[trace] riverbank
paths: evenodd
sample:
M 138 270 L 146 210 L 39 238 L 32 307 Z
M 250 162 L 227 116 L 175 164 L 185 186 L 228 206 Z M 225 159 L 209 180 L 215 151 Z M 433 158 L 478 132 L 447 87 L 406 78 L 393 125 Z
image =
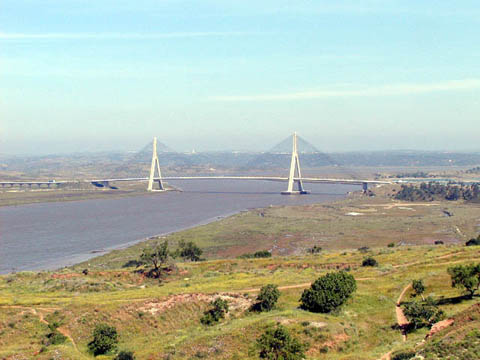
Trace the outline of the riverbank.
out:
M 428 333 L 428 328 L 409 333 L 405 343 L 396 325 L 396 302 L 400 293 L 414 279 L 423 279 L 426 287 L 425 296 L 431 295 L 442 301 L 441 308 L 449 318 L 469 309 L 478 300 L 462 297 L 459 289 L 452 288 L 447 270 L 449 266 L 471 263 L 478 260 L 479 248 L 464 246 L 464 240 L 478 231 L 480 205 L 457 202 L 405 202 L 393 200 L 387 187 L 375 188 L 377 197 L 369 197 L 356 193 L 342 199 L 320 203 L 269 206 L 245 211 L 198 226 L 153 238 L 56 271 L 24 272 L 0 276 L 0 357 L 7 359 L 32 358 L 47 360 L 52 358 L 89 359 L 88 345 L 96 324 L 104 321 L 118 330 L 120 349 L 133 351 L 138 360 L 170 358 L 184 360 L 195 358 L 228 359 L 257 359 L 259 354 L 252 345 L 267 327 L 280 323 L 305 344 L 308 359 L 336 359 L 346 357 L 362 360 L 375 359 L 396 350 L 417 348 Z M 356 279 L 357 289 L 350 300 L 336 312 L 328 314 L 312 313 L 299 308 L 299 300 L 304 289 L 320 276 L 344 268 Z M 165 239 L 174 251 L 179 241 L 192 241 L 202 248 L 206 260 L 194 263 L 171 258 L 169 269 L 161 280 L 147 277 L 138 266 L 138 260 L 143 249 Z M 261 313 L 249 312 L 260 288 L 268 283 L 278 285 L 281 296 L 274 310 Z M 218 296 L 229 302 L 229 314 L 218 325 L 204 326 L 198 320 Z M 269 250 L 274 255 L 268 259 L 237 258 L 243 254 L 258 250 Z M 65 341 L 53 344 L 48 342 L 52 324 L 58 324 L 57 331 L 65 336 Z M 463 335 L 479 324 L 477 318 L 460 324 Z M 379 265 L 375 267 L 360 266 L 366 256 L 374 257 Z M 322 248 L 318 254 L 308 252 L 314 246 Z M 211 203 L 220 203 L 216 193 Z M 111 200 L 115 207 L 119 207 L 118 200 Z M 112 360 L 114 353 L 102 358 Z M 198 193 L 199 197 L 205 200 L 205 193 Z M 409 301 L 410 291 L 403 300 Z
M 15 206 L 38 203 L 61 202 L 79 201 L 83 200 L 100 199 L 116 199 L 126 197 L 156 195 L 160 193 L 146 191 L 146 183 L 122 183 L 119 187 L 114 189 L 110 188 L 98 188 L 88 184 L 82 184 L 78 186 L 64 186 L 56 189 L 54 184 L 51 188 L 21 188 L 17 187 L 0 189 L 0 207 L 9 206 Z M 173 191 L 178 190 L 170 186 L 168 190 Z
M 303 254 L 314 245 L 328 251 L 337 251 L 348 249 L 383 247 L 391 244 L 398 246 L 432 245 L 436 242 L 452 245 L 462 244 L 480 232 L 480 204 L 475 204 L 449 201 L 416 203 L 397 201 L 387 195 L 393 188 L 382 187 L 376 189 L 378 196 L 368 197 L 355 193 L 348 197 L 327 203 L 295 206 L 275 206 L 242 212 L 219 221 L 162 236 L 156 236 L 127 248 L 111 252 L 74 266 L 77 270 L 82 268 L 105 269 L 118 268 L 137 260 L 144 248 L 166 239 L 173 248 L 181 241 L 193 241 L 202 248 L 207 259 L 235 258 L 244 254 L 268 249 L 275 256 L 286 256 Z
M 0 207 L 0 217 L 2 221 L 2 251 L 0 255 L 0 273 L 15 271 L 50 269 L 54 266 L 63 266 L 81 260 L 97 255 L 99 251 L 116 248 L 140 239 L 150 238 L 156 234 L 166 234 L 194 226 L 218 217 L 232 214 L 247 209 L 281 205 L 303 205 L 333 201 L 344 197 L 346 192 L 353 187 L 324 185 L 311 188 L 315 191 L 309 196 L 283 196 L 279 194 L 285 184 L 279 183 L 228 181 L 182 183 L 183 192 L 148 193 L 151 196 L 135 196 L 113 199 L 94 199 L 78 201 L 43 203 L 4 207 Z

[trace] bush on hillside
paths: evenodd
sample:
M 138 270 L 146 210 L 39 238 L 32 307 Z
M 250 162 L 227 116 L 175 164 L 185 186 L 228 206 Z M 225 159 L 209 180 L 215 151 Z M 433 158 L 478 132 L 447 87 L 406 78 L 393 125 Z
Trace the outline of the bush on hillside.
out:
M 102 324 L 97 324 L 93 332 L 93 339 L 88 345 L 89 350 L 96 356 L 108 353 L 114 350 L 118 343 L 118 336 L 116 328 L 104 323 L 100 323 Z
M 262 287 L 259 294 L 256 299 L 258 301 L 253 305 L 252 310 L 262 312 L 265 311 L 269 311 L 273 309 L 280 295 L 277 285 L 269 284 Z
M 168 243 L 166 239 L 162 244 L 157 244 L 152 247 L 146 247 L 143 251 L 140 257 L 139 261 L 146 266 L 152 267 L 148 274 L 155 278 L 160 278 L 161 274 L 162 268 L 167 262 L 170 255 L 168 248 Z
M 466 265 L 460 265 L 449 267 L 447 271 L 451 278 L 452 287 L 457 287 L 462 288 L 472 297 L 478 289 L 480 285 L 480 263 L 476 265 L 472 264 Z
M 389 243 L 387 246 L 390 248 L 391 248 L 395 247 L 395 243 L 391 242 L 393 243 Z
M 322 247 L 315 245 L 311 248 L 309 248 L 307 249 L 307 253 L 312 254 L 318 254 L 322 251 Z
M 54 345 L 58 345 L 64 343 L 67 339 L 67 337 L 60 333 L 57 329 L 60 325 L 60 323 L 54 321 L 50 323 L 49 322 L 48 327 L 50 331 L 47 334 L 45 339 L 42 343 L 46 346 Z
M 134 360 L 136 359 L 133 352 L 129 351 L 120 351 L 114 359 L 115 360 Z
M 218 298 L 211 303 L 212 307 L 208 310 L 204 312 L 204 314 L 200 320 L 202 324 L 207 325 L 212 325 L 218 322 L 219 320 L 224 318 L 226 313 L 228 313 L 229 310 L 227 301 L 220 298 Z
M 300 299 L 302 308 L 306 310 L 314 312 L 327 313 L 337 308 L 346 302 L 346 301 L 356 289 L 356 282 L 353 276 L 343 271 L 339 271 L 341 272 L 329 273 L 317 279 L 311 286 L 311 288 L 304 290 Z
M 276 360 L 298 360 L 305 359 L 305 346 L 297 339 L 291 336 L 287 328 L 279 324 L 274 328 L 269 328 L 257 339 L 256 344 L 259 350 L 259 356 L 261 359 Z
M 413 280 L 412 283 L 412 287 L 414 291 L 414 295 L 417 296 L 419 295 L 424 296 L 422 295 L 425 291 L 425 286 L 422 279 L 418 279 L 420 280 Z
M 469 240 L 466 242 L 466 246 L 476 246 L 480 245 L 480 234 L 477 238 L 473 238 Z
M 181 257 L 185 260 L 189 260 L 194 262 L 199 261 L 201 260 L 200 256 L 204 253 L 203 252 L 193 241 L 186 242 L 182 240 L 179 243 L 179 249 L 177 249 L 177 251 L 176 255 L 180 256 Z
M 253 253 L 247 253 L 239 256 L 237 257 L 243 259 L 256 258 L 268 258 L 272 257 L 272 254 L 267 250 L 263 250 Z
M 411 329 L 418 329 L 424 327 L 431 327 L 435 323 L 444 319 L 446 314 L 440 309 L 438 307 L 431 298 L 427 298 L 427 301 L 424 303 L 420 303 L 415 301 L 410 303 L 405 304 L 403 310 L 405 315 L 409 321 Z
M 378 266 L 378 264 L 377 260 L 372 257 L 368 257 L 364 259 L 363 258 L 362 265 L 364 267 L 369 266 L 373 267 Z
M 415 351 L 411 350 L 406 350 L 408 351 L 399 351 L 392 354 L 391 359 L 392 360 L 409 360 L 415 357 L 416 355 Z

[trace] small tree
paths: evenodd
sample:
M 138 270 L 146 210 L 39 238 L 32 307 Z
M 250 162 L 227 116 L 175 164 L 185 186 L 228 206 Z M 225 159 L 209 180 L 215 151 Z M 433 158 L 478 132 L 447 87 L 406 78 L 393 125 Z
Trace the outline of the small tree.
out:
M 471 298 L 480 285 L 480 264 L 474 265 L 475 264 L 465 265 L 466 266 L 461 265 L 450 267 L 447 271 L 451 278 L 452 287 L 457 287 L 464 288 Z
M 346 301 L 356 289 L 356 282 L 353 276 L 341 270 L 340 272 L 330 273 L 320 277 L 312 284 L 310 289 L 304 290 L 300 299 L 302 308 L 314 312 L 328 313 L 345 303 Z
M 88 345 L 89 350 L 96 356 L 98 355 L 105 354 L 115 349 L 118 343 L 118 336 L 116 328 L 104 323 L 100 323 L 102 324 L 97 324 L 93 332 L 93 339 Z
M 273 309 L 280 295 L 277 285 L 269 284 L 262 287 L 258 296 L 257 297 L 257 302 L 253 306 L 253 310 L 262 312 L 263 311 L 269 311 Z
M 129 351 L 120 351 L 114 359 L 115 360 L 134 360 L 136 359 L 133 352 Z
M 469 240 L 466 242 L 466 246 L 476 246 L 480 245 L 480 234 L 477 238 L 473 238 Z
M 203 252 L 195 243 L 191 241 L 187 242 L 181 240 L 179 244 L 178 255 L 184 259 L 185 260 L 195 261 L 199 261 L 201 256 Z
M 412 287 L 414 291 L 414 295 L 416 296 L 421 295 L 422 297 L 422 299 L 424 299 L 423 294 L 425 291 L 425 287 L 422 279 L 418 279 L 420 280 L 413 280 L 412 283 Z
M 315 245 L 311 248 L 307 249 L 307 253 L 312 254 L 318 254 L 322 251 L 322 247 Z
M 367 257 L 363 259 L 362 264 L 363 267 L 369 266 L 374 267 L 378 266 L 378 264 L 377 260 L 372 257 Z
M 299 340 L 291 336 L 288 330 L 282 325 L 278 324 L 275 328 L 269 328 L 257 339 L 256 344 L 259 349 L 259 356 L 261 359 L 276 360 L 298 360 L 305 359 L 305 353 L 304 355 L 305 346 L 299 342 Z
M 417 329 L 424 327 L 431 327 L 435 323 L 445 318 L 444 312 L 438 308 L 438 307 L 431 298 L 427 298 L 426 303 L 413 302 L 405 304 L 403 311 L 405 315 L 408 319 L 412 328 Z
M 359 248 L 358 247 L 358 251 L 362 253 L 366 253 L 371 250 L 370 249 L 370 248 L 366 246 L 364 246 Z
M 416 356 L 416 352 L 412 350 L 408 350 L 404 351 L 398 351 L 393 353 L 391 357 L 391 360 L 407 360 L 412 359 Z
M 162 244 L 157 244 L 153 247 L 148 247 L 144 249 L 140 257 L 140 262 L 147 266 L 153 266 L 150 272 L 155 278 L 159 278 L 161 275 L 161 268 L 167 261 L 170 255 L 168 249 L 168 243 L 166 239 Z
M 48 324 L 49 332 L 48 334 L 47 332 L 46 338 L 43 343 L 47 346 L 52 345 L 56 345 L 64 343 L 67 339 L 64 335 L 60 333 L 57 329 L 60 325 L 60 323 L 53 321 Z
M 225 317 L 225 315 L 229 310 L 227 301 L 220 298 L 218 298 L 210 304 L 214 307 L 204 312 L 204 314 L 200 320 L 202 324 L 207 325 L 212 325 Z

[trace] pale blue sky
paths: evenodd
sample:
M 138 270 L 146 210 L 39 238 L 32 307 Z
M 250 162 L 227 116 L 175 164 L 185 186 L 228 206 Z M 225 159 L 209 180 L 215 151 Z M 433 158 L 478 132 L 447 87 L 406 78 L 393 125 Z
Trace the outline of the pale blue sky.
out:
M 0 153 L 43 153 L 140 148 L 154 135 L 176 150 L 267 149 L 295 130 L 323 151 L 398 149 L 480 150 L 480 5 L 478 1 L 384 0 L 318 1 L 180 0 L 0 0 Z

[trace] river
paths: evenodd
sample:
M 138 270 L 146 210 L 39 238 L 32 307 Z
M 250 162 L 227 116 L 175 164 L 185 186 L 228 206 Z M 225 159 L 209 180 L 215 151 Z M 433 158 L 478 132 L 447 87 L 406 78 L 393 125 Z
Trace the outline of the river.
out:
M 264 207 L 271 205 L 298 205 L 333 201 L 344 197 L 347 192 L 360 189 L 358 186 L 315 184 L 308 184 L 307 189 L 311 190 L 312 194 L 297 196 L 279 195 L 287 184 L 262 181 L 228 181 L 194 181 L 170 182 L 176 186 L 183 188 L 183 192 L 154 193 L 150 195 L 110 199 L 100 199 L 66 202 L 42 203 L 4 207 L 0 207 L 0 273 L 7 273 L 15 271 L 54 269 L 79 262 L 116 248 L 121 248 L 155 235 L 165 234 L 207 223 L 243 210 Z

